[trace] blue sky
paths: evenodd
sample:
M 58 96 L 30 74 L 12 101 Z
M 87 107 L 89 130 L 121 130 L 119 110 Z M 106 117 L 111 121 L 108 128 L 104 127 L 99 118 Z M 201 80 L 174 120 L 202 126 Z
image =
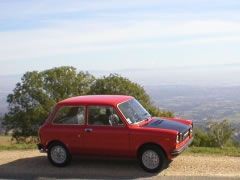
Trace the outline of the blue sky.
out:
M 196 71 L 189 72 L 186 77 L 199 70 L 199 73 L 207 73 L 200 70 L 204 67 L 221 67 L 225 64 L 231 67 L 240 66 L 240 1 L 236 0 L 158 0 L 136 0 L 106 1 L 102 0 L 80 1 L 43 0 L 39 1 L 0 0 L 0 75 L 15 74 L 21 74 L 27 71 L 48 69 L 56 66 L 69 65 L 77 67 L 79 70 L 117 72 L 125 70 L 146 70 L 165 71 L 169 69 L 166 73 L 171 73 L 171 69 L 181 68 L 183 73 L 185 68 L 194 67 Z M 214 75 L 219 76 L 220 72 Z

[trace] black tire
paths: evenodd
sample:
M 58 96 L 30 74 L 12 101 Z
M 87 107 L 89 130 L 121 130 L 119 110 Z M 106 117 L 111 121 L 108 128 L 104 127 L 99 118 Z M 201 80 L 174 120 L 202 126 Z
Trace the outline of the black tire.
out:
M 153 145 L 148 145 L 144 147 L 140 149 L 140 150 L 138 154 L 138 160 L 141 167 L 146 171 L 152 173 L 160 172 L 166 165 L 167 161 L 167 159 L 164 152 L 163 151 L 160 147 Z M 157 156 L 158 160 L 158 163 L 156 163 L 157 165 L 152 168 L 146 166 L 143 159 L 143 155 L 148 152 L 150 152 Z
M 51 163 L 53 165 L 57 167 L 64 167 L 70 163 L 71 161 L 71 155 L 65 145 L 59 142 L 57 142 L 50 144 L 50 146 L 48 147 L 48 151 L 47 153 L 48 159 Z M 56 162 L 58 161 L 54 160 L 53 153 L 54 149 L 56 149 L 56 148 L 60 149 L 62 153 L 64 152 L 65 154 L 63 159 L 62 157 L 62 161 Z

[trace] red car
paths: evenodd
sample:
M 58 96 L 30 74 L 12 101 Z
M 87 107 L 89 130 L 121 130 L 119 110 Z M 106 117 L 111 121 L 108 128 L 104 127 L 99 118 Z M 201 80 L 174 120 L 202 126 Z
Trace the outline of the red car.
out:
M 155 172 L 159 171 L 171 160 L 182 152 L 193 141 L 192 131 L 193 125 L 191 120 L 186 120 L 175 118 L 166 118 L 152 117 L 136 99 L 130 96 L 114 95 L 97 95 L 95 96 L 82 96 L 70 98 L 62 101 L 58 103 L 48 118 L 39 131 L 40 144 L 38 144 L 38 149 L 42 152 L 47 152 L 48 158 L 51 163 L 56 166 L 62 167 L 66 165 L 70 162 L 72 155 L 81 155 L 118 157 L 137 158 L 142 168 L 149 172 Z

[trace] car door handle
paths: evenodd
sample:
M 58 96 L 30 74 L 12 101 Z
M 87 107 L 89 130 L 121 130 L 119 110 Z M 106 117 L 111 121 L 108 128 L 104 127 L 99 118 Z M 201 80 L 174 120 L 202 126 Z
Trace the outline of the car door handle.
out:
M 85 128 L 85 132 L 91 132 L 94 131 L 90 128 Z

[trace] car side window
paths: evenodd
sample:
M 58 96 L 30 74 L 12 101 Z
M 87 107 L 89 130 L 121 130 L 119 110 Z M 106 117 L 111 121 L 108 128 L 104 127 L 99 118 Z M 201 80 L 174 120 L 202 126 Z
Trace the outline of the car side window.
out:
M 58 124 L 69 124 L 84 125 L 85 123 L 85 107 L 83 106 L 64 106 L 66 107 L 62 107 L 57 113 L 53 121 L 53 123 Z
M 123 123 L 117 114 L 113 107 L 107 106 L 89 106 L 88 109 L 88 124 L 91 125 L 99 125 L 114 126 L 123 125 Z

